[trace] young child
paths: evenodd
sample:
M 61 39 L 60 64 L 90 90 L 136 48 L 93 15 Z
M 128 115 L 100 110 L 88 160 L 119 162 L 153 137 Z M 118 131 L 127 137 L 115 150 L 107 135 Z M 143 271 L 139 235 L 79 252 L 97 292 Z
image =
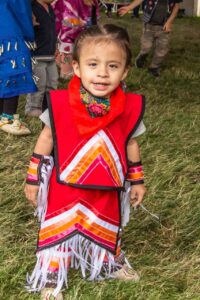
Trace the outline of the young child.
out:
M 58 52 L 56 60 L 60 68 L 60 77 L 66 79 L 71 78 L 73 74 L 72 61 L 72 54 L 74 42 L 78 35 L 88 26 L 96 24 L 99 13 L 99 9 L 98 0 L 57 0 L 53 5 L 54 10 L 56 17 L 56 29 L 58 37 Z
M 35 117 L 39 116 L 42 112 L 42 108 L 45 100 L 44 96 L 46 91 L 57 88 L 58 80 L 58 72 L 55 60 L 55 56 L 57 39 L 56 31 L 55 18 L 54 12 L 50 4 L 54 0 L 33 0 L 32 3 L 33 21 L 35 36 L 36 48 L 33 53 L 36 62 L 33 66 L 33 71 L 38 80 L 37 81 L 38 92 L 31 94 L 27 95 L 25 110 L 25 114 L 29 116 Z
M 25 94 L 31 92 L 35 92 L 37 89 L 32 77 L 31 56 L 30 48 L 33 48 L 34 34 L 32 23 L 32 16 L 30 2 L 26 0 L 5 0 L 0 2 L 0 129 L 8 133 L 15 135 L 25 135 L 30 134 L 30 130 L 22 123 L 17 114 L 18 101 L 21 94 Z
M 136 206 L 140 204 L 146 191 L 144 184 L 142 167 L 140 159 L 139 147 L 134 137 L 144 132 L 145 128 L 142 121 L 144 110 L 144 101 L 142 95 L 126 94 L 123 90 L 121 82 L 126 78 L 131 61 L 131 52 L 128 34 L 125 29 L 112 24 L 106 24 L 99 26 L 92 26 L 81 33 L 76 41 L 73 54 L 73 67 L 75 75 L 70 82 L 67 90 L 51 91 L 49 101 L 49 114 L 46 110 L 41 117 L 46 125 L 40 135 L 36 144 L 28 172 L 25 189 L 26 196 L 31 203 L 35 205 L 38 192 L 38 212 L 41 222 L 37 251 L 37 262 L 34 270 L 29 280 L 30 289 L 37 291 L 42 290 L 43 299 L 49 299 L 49 295 L 62 298 L 60 290 L 68 283 L 68 274 L 69 268 L 81 268 L 83 278 L 87 277 L 91 280 L 96 280 L 104 278 L 112 278 L 137 281 L 139 277 L 129 264 L 120 248 L 122 225 L 128 222 L 127 212 L 128 208 L 127 196 L 122 201 L 121 196 L 126 181 L 131 183 L 130 201 L 132 205 Z M 54 151 L 54 165 L 52 175 L 47 170 L 51 169 L 52 159 L 48 157 Z M 43 177 L 43 173 L 49 174 Z
M 136 59 L 135 63 L 137 68 L 143 68 L 148 54 L 154 45 L 152 62 L 149 67 L 149 73 L 156 77 L 160 76 L 160 68 L 169 50 L 169 34 L 172 28 L 173 23 L 176 16 L 179 10 L 179 4 L 183 0 L 145 0 L 146 3 L 144 7 L 143 14 L 144 25 L 143 34 L 141 38 L 141 49 Z M 144 0 L 135 0 L 130 5 L 119 8 L 119 14 L 123 16 L 125 14 L 130 10 L 133 9 L 142 3 Z

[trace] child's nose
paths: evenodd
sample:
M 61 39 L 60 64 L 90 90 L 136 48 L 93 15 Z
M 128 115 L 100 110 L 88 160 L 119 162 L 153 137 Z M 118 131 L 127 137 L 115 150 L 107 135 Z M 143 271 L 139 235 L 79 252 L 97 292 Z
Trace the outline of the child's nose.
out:
M 108 75 L 108 73 L 107 66 L 103 65 L 102 64 L 99 68 L 98 72 L 98 76 L 103 77 L 107 77 Z

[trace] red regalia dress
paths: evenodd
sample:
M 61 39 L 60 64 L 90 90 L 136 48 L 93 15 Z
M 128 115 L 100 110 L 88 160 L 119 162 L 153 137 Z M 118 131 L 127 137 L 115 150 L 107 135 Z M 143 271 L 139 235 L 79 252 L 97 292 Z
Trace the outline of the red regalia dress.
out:
M 61 272 L 57 285 L 66 282 L 68 267 L 78 268 L 80 265 L 84 278 L 88 270 L 91 280 L 100 276 L 105 258 L 110 265 L 114 264 L 114 257 L 118 252 L 119 233 L 121 226 L 121 215 L 120 194 L 124 189 L 124 185 L 127 172 L 127 143 L 141 121 L 144 113 L 144 100 L 141 95 L 131 94 L 125 94 L 119 86 L 112 95 L 110 101 L 111 107 L 109 113 L 102 117 L 91 118 L 87 111 L 85 106 L 80 100 L 80 79 L 75 76 L 70 82 L 68 90 L 58 90 L 50 92 L 49 107 L 50 117 L 54 143 L 54 159 L 55 163 L 49 183 L 48 202 L 46 213 L 41 223 L 38 242 L 38 261 L 30 281 L 34 289 L 44 279 L 46 270 Z

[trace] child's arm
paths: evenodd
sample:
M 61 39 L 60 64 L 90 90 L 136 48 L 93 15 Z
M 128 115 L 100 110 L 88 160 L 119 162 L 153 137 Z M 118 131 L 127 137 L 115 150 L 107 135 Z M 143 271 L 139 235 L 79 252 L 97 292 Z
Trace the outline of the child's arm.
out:
M 141 203 L 146 192 L 146 188 L 143 183 L 139 183 L 141 184 L 136 184 L 131 186 L 131 190 L 130 203 L 134 206 L 136 206 L 140 204 Z M 128 159 L 131 163 L 135 163 L 140 162 L 141 159 L 140 156 L 139 146 L 136 140 L 132 138 L 129 142 L 127 148 Z
M 163 27 L 163 30 L 166 32 L 170 32 L 172 28 L 173 23 L 175 18 L 176 17 L 179 10 L 179 3 L 176 3 L 170 16 L 167 20 Z
M 34 151 L 34 153 L 41 155 L 48 156 L 51 154 L 53 147 L 53 140 L 51 130 L 49 127 L 45 126 L 40 135 L 37 141 Z M 34 205 L 36 205 L 37 201 L 37 195 L 39 188 L 39 186 L 26 183 L 24 191 L 27 199 Z
M 144 0 L 134 0 L 133 2 L 126 6 L 124 6 L 120 8 L 119 7 L 118 14 L 122 16 L 129 12 L 129 10 L 131 10 L 140 5 Z

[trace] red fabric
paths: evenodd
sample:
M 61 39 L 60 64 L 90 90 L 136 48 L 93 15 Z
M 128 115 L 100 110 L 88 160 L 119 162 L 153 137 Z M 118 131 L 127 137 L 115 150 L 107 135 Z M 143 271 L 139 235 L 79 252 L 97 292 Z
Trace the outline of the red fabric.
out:
M 91 130 L 95 133 L 99 131 L 102 128 L 111 141 L 119 157 L 123 173 L 125 175 L 127 171 L 126 156 L 126 143 L 129 135 L 139 121 L 143 110 L 143 104 L 141 95 L 135 95 L 131 94 L 125 95 L 120 87 L 113 98 L 114 115 L 110 110 L 111 115 L 110 120 L 106 117 L 109 115 L 102 117 L 103 121 L 99 117 L 94 119 L 90 117 L 85 107 L 81 102 L 79 94 L 79 87 L 70 84 L 69 90 L 50 91 L 53 116 L 52 117 L 55 125 L 54 140 L 55 155 L 58 177 L 59 179 L 60 174 L 68 165 L 81 149 L 89 140 L 94 135 L 88 134 L 88 136 L 81 136 L 78 129 L 81 128 L 81 119 L 84 123 L 83 130 Z M 98 186 L 104 187 L 106 186 L 115 189 L 122 186 L 116 184 L 110 180 L 109 172 L 102 173 L 102 169 L 98 169 L 100 173 L 98 173 L 97 165 L 95 167 L 89 175 L 86 181 L 81 183 L 85 185 L 96 186 L 99 181 Z M 115 103 L 124 103 L 124 111 L 119 114 L 119 110 L 115 109 Z M 77 76 L 72 80 L 76 82 Z M 121 110 L 123 106 L 120 104 Z M 75 184 L 79 184 L 78 180 Z M 98 168 L 101 166 L 99 163 Z M 109 123 L 105 126 L 108 121 Z M 80 85 L 79 78 L 78 81 Z
M 48 197 L 48 205 L 45 220 L 51 221 L 51 219 L 62 214 L 71 210 L 75 205 L 80 204 L 89 209 L 96 217 L 104 221 L 116 226 L 120 229 L 120 214 L 118 192 L 114 191 L 106 192 L 108 191 L 92 190 L 88 189 L 86 190 L 82 190 L 68 186 L 57 183 L 55 168 L 54 169 L 50 181 L 50 185 Z M 75 234 L 80 234 L 93 241 L 93 243 L 100 245 L 100 246 L 109 250 L 116 255 L 116 250 L 118 238 L 118 231 L 115 236 L 115 240 L 109 245 L 107 245 L 103 238 L 100 240 L 98 235 L 93 234 L 91 230 L 78 226 L 82 223 L 77 222 L 74 230 L 69 234 L 64 231 L 64 230 L 52 238 L 42 242 L 39 237 L 38 242 L 37 250 L 41 250 L 52 246 L 70 238 Z M 51 236 L 51 229 L 49 233 Z M 93 226 L 92 222 L 90 226 Z
M 81 185 L 74 187 L 59 183 L 58 181 L 61 169 L 67 167 L 79 150 L 87 143 L 90 138 L 86 137 L 85 134 L 90 135 L 99 131 L 102 127 L 104 132 L 110 140 L 118 155 L 125 175 L 127 169 L 126 162 L 126 142 L 132 130 L 140 120 L 143 111 L 142 98 L 138 95 L 125 95 L 119 87 L 112 99 L 112 106 L 110 116 L 102 117 L 103 121 L 99 118 L 93 119 L 89 116 L 84 106 L 80 102 L 79 92 L 80 82 L 77 83 L 77 78 L 74 78 L 70 84 L 69 91 L 51 91 L 51 120 L 53 120 L 52 128 L 54 137 L 54 144 L 56 168 L 54 168 L 50 181 L 48 199 L 47 213 L 45 218 L 51 226 L 48 228 L 47 237 L 42 238 L 42 233 L 37 244 L 39 250 L 59 243 L 77 234 L 81 234 L 86 238 L 116 254 L 118 236 L 121 220 L 119 194 L 117 190 L 100 190 L 98 185 L 109 185 L 105 170 L 99 165 L 99 171 L 97 168 L 91 173 L 86 182 L 90 184 L 92 179 L 93 188 L 83 189 Z M 107 236 L 103 228 L 105 221 L 117 227 L 114 231 L 114 234 Z M 83 212 L 82 206 L 86 208 L 92 212 L 92 220 L 89 215 L 76 219 L 77 214 L 80 217 L 79 211 L 72 211 L 77 208 Z M 99 232 L 97 229 L 100 220 L 104 220 L 101 223 L 102 228 Z M 57 219 L 62 220 L 61 224 L 57 224 Z M 72 218 L 76 223 L 71 224 Z M 79 133 L 84 133 L 84 137 Z M 87 226 L 82 225 L 87 222 Z M 44 226 L 44 221 L 41 231 Z
M 73 207 L 75 203 L 77 203 L 81 199 L 89 203 L 89 207 L 93 206 L 92 210 L 98 212 L 101 216 L 101 218 L 110 223 L 114 225 L 119 225 L 119 219 L 118 196 L 118 192 L 114 191 L 108 191 L 110 192 L 98 190 L 84 189 L 80 189 L 68 186 L 62 185 L 56 182 L 55 167 L 51 176 L 49 193 L 48 208 L 47 212 L 46 219 L 49 219 L 60 214 L 60 213 L 65 211 Z
M 123 91 L 120 86 L 117 89 L 112 95 L 110 101 L 111 106 L 110 111 L 106 116 L 100 117 L 92 118 L 88 113 L 85 106 L 80 99 L 80 87 L 81 83 L 79 78 L 75 75 L 69 83 L 69 102 L 71 107 L 74 120 L 79 132 L 82 136 L 86 136 L 91 135 L 105 127 L 124 111 L 125 105 L 125 95 Z

